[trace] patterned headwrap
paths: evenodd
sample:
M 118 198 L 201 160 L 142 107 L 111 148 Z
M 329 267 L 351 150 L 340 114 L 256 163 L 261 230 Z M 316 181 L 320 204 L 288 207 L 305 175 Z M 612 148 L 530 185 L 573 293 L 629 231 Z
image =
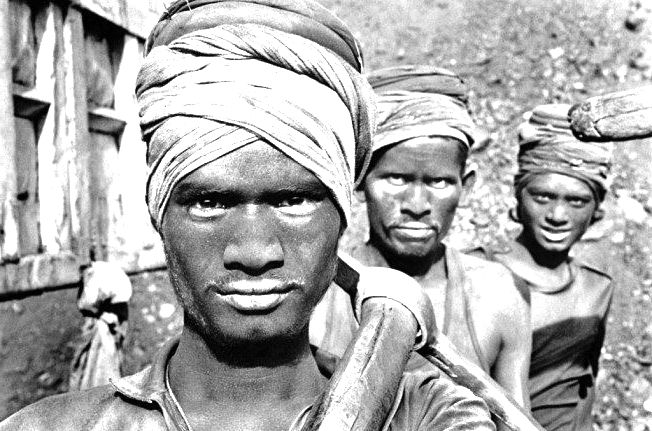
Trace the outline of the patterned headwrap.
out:
M 190 1 L 182 0 L 173 4 L 163 16 L 148 40 L 149 52 L 139 73 L 136 91 L 140 109 L 142 135 L 147 145 L 148 180 L 147 199 L 150 214 L 156 227 L 160 228 L 168 201 L 175 185 L 194 170 L 246 145 L 259 141 L 268 143 L 313 173 L 330 191 L 344 218 L 348 222 L 353 182 L 365 171 L 370 154 L 373 119 L 373 92 L 361 74 L 362 58 L 357 42 L 341 21 L 312 0 L 254 0 L 250 1 L 202 0 Z
M 374 138 L 373 151 L 410 139 L 422 137 L 442 136 L 456 139 L 469 148 L 473 145 L 475 126 L 469 114 L 467 104 L 467 89 L 460 77 L 448 70 L 431 66 L 401 66 L 379 70 L 368 74 L 368 79 L 377 94 L 378 116 L 377 130 Z
M 589 186 L 597 202 L 601 202 L 604 198 L 607 190 L 612 157 L 613 145 L 609 143 L 582 142 L 573 136 L 568 118 L 568 112 L 571 106 L 566 104 L 550 104 L 537 106 L 532 112 L 529 120 L 519 126 L 518 131 L 519 146 L 518 165 L 519 169 L 514 181 L 516 190 L 518 196 L 525 185 L 537 174 L 554 172 L 570 176 L 579 179 Z

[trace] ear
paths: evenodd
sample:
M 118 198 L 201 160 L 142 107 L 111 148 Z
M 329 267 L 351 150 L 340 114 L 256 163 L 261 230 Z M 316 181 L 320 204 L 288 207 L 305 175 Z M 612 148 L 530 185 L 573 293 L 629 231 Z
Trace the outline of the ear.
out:
M 470 193 L 476 181 L 476 171 L 477 171 L 475 166 L 470 166 L 466 171 L 462 179 L 462 183 L 464 194 Z
M 590 223 L 591 225 L 603 219 L 605 214 L 604 210 L 599 206 L 595 209 Z

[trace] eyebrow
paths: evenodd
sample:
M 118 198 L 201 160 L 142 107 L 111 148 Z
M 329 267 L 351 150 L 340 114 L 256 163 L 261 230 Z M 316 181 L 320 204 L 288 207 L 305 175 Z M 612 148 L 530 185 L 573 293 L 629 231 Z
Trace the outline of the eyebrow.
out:
M 289 195 L 305 195 L 316 198 L 325 197 L 329 195 L 329 191 L 321 181 L 311 178 L 296 183 L 284 185 L 280 187 L 264 189 L 259 193 L 263 200 L 285 197 Z M 208 193 L 217 195 L 233 199 L 242 199 L 247 194 L 232 187 L 226 187 L 222 184 L 195 182 L 190 181 L 179 184 L 176 189 L 175 194 L 181 196 L 194 195 Z
M 540 189 L 535 186 L 527 188 L 528 192 L 532 194 L 539 194 L 550 195 L 567 199 L 572 198 L 590 199 L 594 196 L 591 193 L 578 191 L 578 192 L 567 193 L 563 193 L 556 191 Z

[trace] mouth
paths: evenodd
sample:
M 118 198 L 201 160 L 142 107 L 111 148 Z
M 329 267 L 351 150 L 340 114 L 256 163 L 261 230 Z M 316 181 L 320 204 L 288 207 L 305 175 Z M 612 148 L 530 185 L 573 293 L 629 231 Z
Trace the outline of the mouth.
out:
M 436 235 L 438 230 L 434 227 L 420 222 L 408 222 L 392 227 L 392 230 L 400 237 L 407 240 L 425 241 L 430 239 Z
M 562 242 L 569 238 L 572 232 L 567 230 L 563 231 L 552 231 L 542 228 L 541 231 L 542 235 L 547 241 L 552 242 Z
M 218 296 L 225 302 L 237 310 L 245 312 L 262 312 L 269 311 L 279 306 L 288 296 L 292 288 L 290 284 L 281 281 L 269 279 L 262 279 L 260 280 L 240 280 L 228 283 L 219 287 L 216 291 Z

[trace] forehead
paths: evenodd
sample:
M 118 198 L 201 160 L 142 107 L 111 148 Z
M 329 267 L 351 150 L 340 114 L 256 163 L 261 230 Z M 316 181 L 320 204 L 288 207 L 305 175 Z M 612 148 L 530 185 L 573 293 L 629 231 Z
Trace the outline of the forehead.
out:
M 259 141 L 236 150 L 197 169 L 180 181 L 174 189 L 182 189 L 189 186 L 199 186 L 234 191 L 241 193 L 261 193 L 292 189 L 298 187 L 315 189 L 325 189 L 323 183 L 311 172 L 301 165 L 267 143 Z
M 452 138 L 436 137 L 427 137 L 408 140 L 392 146 L 381 154 L 370 171 L 397 170 L 404 173 L 434 174 L 452 171 L 458 172 L 464 167 L 465 155 L 461 147 L 463 144 Z
M 592 197 L 593 195 L 589 186 L 583 181 L 577 178 L 559 173 L 554 173 L 550 172 L 536 175 L 530 180 L 526 186 L 527 189 L 536 191 L 547 192 L 558 194 L 580 196 L 585 196 Z

